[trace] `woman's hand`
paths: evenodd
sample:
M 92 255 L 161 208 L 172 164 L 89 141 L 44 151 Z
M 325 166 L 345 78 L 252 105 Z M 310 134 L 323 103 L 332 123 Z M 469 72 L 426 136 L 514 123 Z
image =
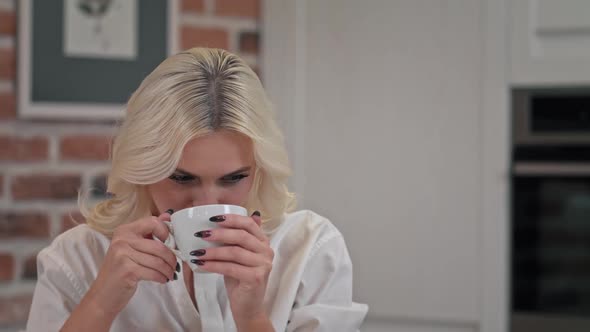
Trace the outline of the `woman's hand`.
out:
M 192 251 L 191 255 L 195 256 L 192 262 L 201 266 L 203 270 L 221 274 L 225 276 L 225 284 L 235 322 L 239 330 L 244 330 L 249 326 L 253 326 L 262 322 L 270 324 L 263 306 L 263 302 L 269 275 L 272 268 L 274 253 L 269 244 L 269 240 L 263 232 L 260 226 L 261 221 L 259 215 L 256 211 L 252 217 L 243 216 L 231 214 L 213 217 L 209 220 L 217 223 L 222 227 L 194 234 L 208 241 L 223 243 L 225 246 Z
M 144 280 L 165 283 L 174 278 L 177 264 L 175 254 L 161 242 L 152 239 L 152 234 L 163 241 L 168 237 L 169 230 L 163 222 L 170 219 L 168 212 L 156 217 L 146 217 L 131 223 L 122 225 L 116 228 L 109 248 L 96 278 L 83 301 L 91 303 L 93 308 L 97 309 L 107 317 L 114 319 L 119 312 L 125 307 L 135 292 L 139 281 Z

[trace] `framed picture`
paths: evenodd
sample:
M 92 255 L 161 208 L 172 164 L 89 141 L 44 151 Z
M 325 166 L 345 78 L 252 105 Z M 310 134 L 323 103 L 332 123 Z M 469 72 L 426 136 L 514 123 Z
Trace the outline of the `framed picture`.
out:
M 105 120 L 122 118 L 125 111 L 125 104 L 132 93 L 139 85 L 144 77 L 169 55 L 177 52 L 177 27 L 178 5 L 177 0 L 20 0 L 18 4 L 19 25 L 18 36 L 18 112 L 20 118 L 45 119 L 84 119 Z

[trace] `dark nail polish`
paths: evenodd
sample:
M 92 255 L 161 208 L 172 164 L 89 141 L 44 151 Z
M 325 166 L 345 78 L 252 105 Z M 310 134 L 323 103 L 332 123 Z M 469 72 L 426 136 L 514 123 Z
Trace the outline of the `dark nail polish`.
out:
M 176 280 L 178 279 L 178 276 L 176 272 L 175 271 L 173 279 Z
M 180 272 L 180 270 L 181 268 L 179 263 L 177 261 L 176 268 L 176 272 Z
M 214 216 L 209 219 L 212 222 L 221 222 L 227 219 L 226 218 L 224 215 L 217 215 L 219 216 Z
M 197 250 L 195 250 L 191 252 L 190 251 L 190 255 L 195 256 L 201 256 L 205 255 L 206 251 L 207 250 L 201 249 Z
M 205 262 L 201 260 L 192 259 L 191 262 L 195 264 L 200 266 L 204 265 Z
M 196 237 L 205 238 L 209 237 L 211 235 L 211 231 L 202 231 L 195 233 L 195 235 Z
M 260 212 L 256 210 L 256 211 L 253 212 L 252 216 L 256 216 L 260 217 L 261 216 Z
M 170 215 L 174 213 L 174 210 L 173 209 L 170 209 L 166 210 L 166 213 L 170 214 Z

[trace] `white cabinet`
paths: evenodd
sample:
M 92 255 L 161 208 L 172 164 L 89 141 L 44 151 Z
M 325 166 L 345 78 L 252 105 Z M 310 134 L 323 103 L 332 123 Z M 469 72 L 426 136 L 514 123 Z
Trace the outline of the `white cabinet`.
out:
M 481 162 L 477 137 L 481 114 L 479 109 L 481 55 L 480 2 L 471 0 L 436 1 L 424 0 L 387 1 L 324 0 L 306 2 L 306 34 L 305 121 L 301 134 L 305 136 L 303 174 L 296 172 L 304 183 L 304 206 L 329 216 L 345 235 L 355 266 L 355 288 L 359 301 L 370 302 L 372 314 L 384 317 L 394 313 L 403 317 L 435 319 L 463 324 L 475 324 L 478 319 L 479 288 L 478 225 Z
M 517 86 L 528 85 L 567 85 L 590 84 L 590 1 L 586 0 L 511 0 L 509 8 L 510 24 L 510 79 L 512 84 Z
M 286 133 L 287 143 L 294 166 L 294 186 L 303 207 L 312 209 L 330 218 L 345 236 L 354 264 L 355 299 L 370 304 L 369 317 L 362 331 L 445 332 L 505 332 L 507 304 L 507 207 L 506 203 L 508 140 L 505 17 L 504 0 L 275 0 L 265 2 L 263 65 L 264 81 Z

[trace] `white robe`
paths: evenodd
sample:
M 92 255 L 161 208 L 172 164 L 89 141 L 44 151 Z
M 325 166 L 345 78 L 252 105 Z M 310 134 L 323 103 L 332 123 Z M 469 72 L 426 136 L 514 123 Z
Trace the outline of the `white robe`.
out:
M 300 211 L 285 215 L 283 222 L 268 233 L 270 244 L 275 253 L 273 268 L 269 277 L 264 303 L 275 331 L 357 331 L 366 316 L 368 306 L 352 302 L 352 264 L 342 235 L 330 221 L 310 211 Z M 95 280 L 110 243 L 108 238 L 85 225 L 79 225 L 57 237 L 50 246 L 42 250 L 38 256 L 38 279 L 27 325 L 27 331 L 58 331 Z M 236 331 L 222 276 L 217 274 L 209 274 L 207 283 L 213 286 L 213 297 L 196 295 L 200 313 L 195 308 L 187 291 L 181 272 L 178 280 L 162 284 L 146 281 L 139 282 L 135 295 L 114 320 L 110 331 L 210 331 L 213 324 L 202 323 L 217 320 L 224 331 Z M 206 281 L 199 282 L 201 274 L 195 274 L 194 282 L 196 294 Z M 218 313 L 218 318 L 200 316 L 213 311 Z

